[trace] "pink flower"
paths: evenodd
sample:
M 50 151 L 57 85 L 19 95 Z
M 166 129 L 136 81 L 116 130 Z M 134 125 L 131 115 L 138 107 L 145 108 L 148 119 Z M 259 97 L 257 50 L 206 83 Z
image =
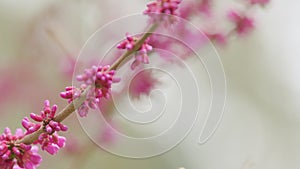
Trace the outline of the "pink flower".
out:
M 24 133 L 21 129 L 17 129 L 15 135 L 12 135 L 12 134 L 9 128 L 5 128 L 4 132 L 0 137 L 0 168 L 3 169 L 21 168 L 30 169 L 35 169 L 40 164 L 42 160 L 41 156 L 37 153 L 37 147 L 23 144 L 24 143 L 17 144 L 16 141 L 23 138 L 24 137 Z
M 211 0 L 203 0 L 199 3 L 198 8 L 199 11 L 207 16 L 210 16 L 211 14 Z
M 113 126 L 104 126 L 104 127 L 100 135 L 100 140 L 99 140 L 101 143 L 108 144 L 112 143 L 115 139 L 115 135 L 114 130 L 112 127 Z
M 159 82 L 154 76 L 153 78 L 153 73 L 150 71 L 143 71 L 139 73 L 132 79 L 132 80 L 129 87 L 129 92 L 132 97 L 136 98 L 140 98 L 141 95 L 149 95 L 151 91 Z
M 38 151 L 38 147 L 36 146 L 32 146 L 30 150 L 31 151 L 25 151 L 23 155 L 22 157 L 21 155 L 21 161 L 20 159 L 17 163 L 19 167 L 27 169 L 35 169 L 42 161 L 42 160 L 41 156 L 37 153 Z
M 135 59 L 133 63 L 131 65 L 131 69 L 133 70 L 141 63 L 148 64 L 149 62 L 148 52 L 152 51 L 152 49 L 153 49 L 151 45 L 149 45 L 149 39 L 148 37 L 137 51 L 135 51 Z M 118 49 L 122 49 L 133 50 L 135 47 L 136 43 L 139 39 L 139 38 L 131 36 L 127 33 L 126 34 L 126 40 L 125 40 L 119 44 L 117 46 Z
M 26 117 L 22 120 L 22 125 L 27 131 L 26 130 L 26 135 L 30 134 L 38 130 L 41 126 L 41 124 L 36 124 L 32 122 Z
M 30 116 L 34 121 L 39 122 L 43 122 L 43 127 L 44 131 L 51 135 L 53 133 L 56 131 L 67 131 L 68 127 L 64 125 L 59 122 L 54 121 L 54 119 L 57 109 L 57 105 L 52 105 L 54 106 L 50 107 L 50 103 L 48 99 L 44 102 L 44 106 L 43 111 L 40 112 L 40 115 L 34 114 L 36 113 L 31 113 Z M 33 123 L 27 122 L 29 121 L 27 117 L 25 117 L 22 122 L 22 123 L 25 128 L 29 133 L 29 130 L 28 125 Z M 36 126 L 40 126 L 40 124 L 35 124 Z M 36 128 L 38 127 L 34 127 L 32 128 Z
M 69 86 L 65 88 L 66 91 L 65 92 L 61 92 L 60 95 L 63 99 L 68 99 L 69 104 L 70 103 L 75 99 L 79 97 L 80 97 L 80 96 L 82 92 L 81 90 L 73 86 Z
M 212 41 L 214 41 L 219 44 L 221 45 L 225 45 L 227 40 L 225 35 L 221 33 L 205 33 L 208 38 Z
M 229 19 L 234 22 L 235 26 L 235 31 L 240 35 L 245 34 L 252 30 L 254 27 L 254 23 L 253 19 L 238 13 L 239 12 L 234 11 L 230 11 L 228 15 Z
M 89 85 L 90 87 L 89 91 L 87 91 L 87 94 L 85 102 L 78 108 L 78 112 L 81 117 L 83 117 L 87 115 L 89 108 L 94 109 L 98 108 L 97 107 L 98 102 L 99 103 L 101 98 L 109 98 L 111 94 L 111 88 L 113 83 L 116 83 L 120 81 L 120 78 L 113 77 L 115 76 L 115 70 L 109 70 L 111 66 L 108 65 L 104 66 L 93 66 L 89 69 L 85 69 L 84 74 L 80 75 L 77 76 L 77 80 L 84 83 L 81 86 L 82 89 L 86 89 Z
M 38 115 L 34 113 L 31 113 L 30 116 L 34 121 L 38 122 L 37 124 L 30 122 L 28 118 L 26 117 L 22 120 L 22 124 L 27 131 L 26 134 L 29 134 L 37 130 L 41 127 L 41 123 L 42 123 L 42 127 L 45 133 L 40 134 L 39 138 L 38 139 L 35 143 L 36 144 L 41 144 L 42 148 L 42 150 L 45 150 L 52 155 L 56 153 L 59 149 L 63 147 L 65 143 L 65 138 L 60 136 L 58 136 L 57 132 L 60 131 L 67 131 L 68 127 L 64 125 L 59 122 L 54 121 L 54 118 L 57 110 L 57 106 L 56 105 L 50 106 L 50 103 L 47 99 L 44 103 L 44 107 L 40 114 Z
M 263 6 L 264 6 L 270 2 L 270 0 L 249 0 L 250 4 L 254 5 L 257 4 Z
M 53 155 L 57 153 L 59 149 L 63 148 L 65 146 L 66 138 L 57 134 L 57 132 L 54 132 L 54 133 L 50 135 L 46 133 L 42 133 L 39 137 L 37 141 L 34 143 L 38 144 L 37 143 L 41 145 L 42 149 L 43 150 L 47 151 L 49 154 Z
M 177 15 L 177 12 L 178 6 L 181 2 L 181 0 L 157 0 L 152 2 L 151 2 L 147 4 L 147 8 L 144 12 L 144 14 L 148 14 L 148 15 L 152 13 L 161 14 Z

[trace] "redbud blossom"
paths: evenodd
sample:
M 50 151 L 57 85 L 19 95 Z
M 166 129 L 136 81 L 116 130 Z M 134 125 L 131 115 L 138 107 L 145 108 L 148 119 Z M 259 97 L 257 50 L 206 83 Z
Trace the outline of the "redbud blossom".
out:
M 149 38 L 147 38 L 143 43 L 140 48 L 136 51 L 135 52 L 135 59 L 133 63 L 131 65 L 131 69 L 133 70 L 141 63 L 148 64 L 149 62 L 148 52 L 149 52 L 153 49 L 151 45 L 149 45 Z M 139 38 L 131 36 L 127 33 L 126 34 L 126 38 L 124 41 L 117 45 L 117 48 L 120 49 L 125 49 L 130 50 L 134 49 L 135 46 L 137 41 L 139 40 Z
M 97 105 L 100 101 L 100 98 L 104 97 L 105 98 L 109 98 L 111 94 L 111 88 L 113 83 L 116 83 L 120 81 L 120 78 L 113 77 L 115 76 L 115 70 L 109 70 L 111 66 L 107 65 L 105 66 L 93 66 L 91 67 L 93 68 L 85 69 L 84 74 L 80 75 L 77 76 L 77 80 L 84 83 L 80 86 L 83 90 L 90 86 L 89 92 L 88 90 L 87 92 L 86 99 L 84 103 L 78 108 L 78 112 L 81 117 L 83 117 L 87 115 L 89 108 L 93 109 L 97 109 Z M 61 94 L 61 97 L 70 100 L 76 93 L 74 88 L 70 88 L 70 90 L 67 90 L 65 93 Z
M 39 166 L 42 160 L 41 156 L 37 153 L 37 149 L 38 150 L 36 146 L 27 145 L 23 143 L 16 143 L 18 139 L 19 140 L 22 139 L 25 135 L 21 129 L 17 129 L 14 136 L 13 134 L 12 134 L 10 129 L 6 128 L 3 133 L 0 137 L 0 168 L 3 169 L 21 168 L 30 169 L 34 169 Z
M 245 34 L 252 30 L 254 27 L 254 23 L 253 19 L 243 15 L 244 14 L 241 14 L 235 11 L 230 11 L 228 15 L 229 19 L 234 22 L 235 26 L 235 31 L 240 35 Z
M 42 127 L 44 131 L 39 137 L 35 144 L 39 144 L 42 145 L 42 150 L 46 150 L 49 153 L 53 155 L 54 154 L 61 148 L 65 145 L 65 138 L 61 136 L 58 136 L 57 132 L 60 131 L 67 131 L 68 127 L 64 125 L 59 122 L 54 121 L 54 118 L 57 110 L 57 106 L 56 105 L 50 106 L 50 103 L 47 99 L 44 103 L 44 107 L 40 114 L 38 115 L 34 113 L 31 113 L 30 116 L 34 121 L 39 122 L 37 124 L 30 122 L 28 118 L 26 117 L 22 120 L 22 124 L 27 131 L 26 134 L 30 134 L 34 129 L 35 131 L 40 128 L 41 124 L 39 123 L 42 123 Z
M 59 122 L 57 122 L 53 120 L 55 116 L 57 109 L 57 105 L 52 105 L 54 106 L 50 107 L 50 103 L 48 99 L 44 102 L 44 106 L 43 111 L 41 111 L 39 115 L 35 114 L 36 113 L 31 113 L 30 116 L 34 121 L 43 123 L 43 130 L 49 134 L 51 134 L 50 135 L 56 131 L 67 131 L 68 127 L 64 125 Z M 25 123 L 25 124 L 28 123 L 28 118 L 25 117 L 22 122 L 22 124 Z M 41 124 L 37 124 L 35 125 L 39 125 Z M 27 129 L 26 126 L 25 128 Z
M 77 88 L 72 86 L 69 86 L 65 88 L 65 92 L 61 92 L 60 95 L 62 98 L 67 99 L 70 104 L 74 99 L 75 99 L 79 97 L 80 97 L 82 91 L 81 90 Z
M 46 133 L 42 133 L 39 137 L 37 141 L 34 143 L 38 144 L 37 143 L 41 145 L 42 150 L 44 150 L 48 152 L 49 154 L 53 155 L 57 153 L 59 149 L 64 147 L 65 146 L 66 138 L 57 134 L 57 132 L 54 132 L 54 133 L 50 135 Z
M 143 71 L 139 73 L 132 79 L 132 80 L 129 87 L 129 91 L 130 95 L 134 98 L 140 98 L 141 95 L 149 95 L 151 91 L 159 82 L 153 75 L 154 74 L 150 71 Z

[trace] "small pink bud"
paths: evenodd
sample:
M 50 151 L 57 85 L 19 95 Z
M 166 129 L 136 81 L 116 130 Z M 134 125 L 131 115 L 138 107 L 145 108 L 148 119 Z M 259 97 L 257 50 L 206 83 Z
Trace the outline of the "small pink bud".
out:
M 54 155 L 58 152 L 59 148 L 57 145 L 51 145 L 53 144 L 46 146 L 45 149 L 49 154 Z
M 47 133 L 51 134 L 53 131 L 53 129 L 48 125 L 47 124 L 46 129 Z

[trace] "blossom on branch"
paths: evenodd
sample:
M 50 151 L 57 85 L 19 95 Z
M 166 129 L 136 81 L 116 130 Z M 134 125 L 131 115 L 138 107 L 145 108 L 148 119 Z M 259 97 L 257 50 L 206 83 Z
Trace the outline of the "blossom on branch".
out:
M 10 129 L 6 128 L 3 133 L 0 137 L 0 168 L 3 169 L 21 168 L 30 169 L 35 169 L 40 164 L 42 160 L 41 156 L 37 153 L 37 149 L 38 150 L 36 146 L 27 145 L 23 143 L 17 143 L 18 140 L 22 139 L 25 135 L 21 129 L 17 129 L 14 135 L 12 134 Z
M 228 15 L 229 19 L 235 24 L 235 31 L 240 35 L 246 34 L 251 31 L 254 27 L 254 20 L 251 18 L 247 16 L 236 11 L 230 11 Z
M 39 129 L 41 125 L 42 122 L 42 126 L 44 133 L 40 134 L 39 139 L 33 143 L 42 145 L 42 150 L 45 150 L 52 155 L 56 153 L 60 148 L 64 147 L 66 139 L 62 136 L 58 136 L 57 132 L 60 131 L 67 131 L 68 127 L 64 125 L 59 122 L 54 121 L 54 119 L 57 109 L 57 105 L 50 106 L 50 103 L 47 99 L 44 103 L 44 107 L 40 114 L 38 115 L 34 113 L 31 113 L 30 116 L 34 121 L 38 122 L 37 124 L 30 122 L 28 118 L 26 117 L 22 120 L 22 124 L 26 130 L 27 130 L 26 135 L 32 133 L 33 129 L 37 130 Z
M 133 63 L 131 65 L 131 69 L 133 70 L 141 63 L 148 64 L 149 62 L 148 52 L 152 51 L 153 48 L 149 43 L 150 38 L 147 38 L 143 43 L 140 48 L 135 51 L 135 59 Z M 126 34 L 126 39 L 119 44 L 117 46 L 118 49 L 126 49 L 130 51 L 130 50 L 134 50 L 135 47 L 137 42 L 139 41 L 139 39 L 138 37 L 130 36 L 127 32 Z
M 82 91 L 79 89 L 73 86 L 69 86 L 65 88 L 65 91 L 60 93 L 60 95 L 63 99 L 67 99 L 68 101 L 68 103 L 70 103 L 75 99 L 81 96 Z
M 113 77 L 115 76 L 115 70 L 110 70 L 110 65 L 105 65 L 107 66 L 92 66 L 91 68 L 85 69 L 84 73 L 80 75 L 77 76 L 77 81 L 82 82 L 81 89 L 83 90 L 88 89 L 86 96 L 86 99 L 82 105 L 77 109 L 80 116 L 83 117 L 87 116 L 87 115 L 89 108 L 93 109 L 97 109 L 97 105 L 100 101 L 101 98 L 109 98 L 111 94 L 111 88 L 113 83 L 116 83 L 120 81 L 120 78 Z M 63 92 L 59 95 L 63 98 L 66 99 L 70 102 L 77 98 L 82 94 L 80 89 L 78 89 L 74 87 L 67 87 L 65 92 Z M 90 87 L 89 89 L 87 88 Z

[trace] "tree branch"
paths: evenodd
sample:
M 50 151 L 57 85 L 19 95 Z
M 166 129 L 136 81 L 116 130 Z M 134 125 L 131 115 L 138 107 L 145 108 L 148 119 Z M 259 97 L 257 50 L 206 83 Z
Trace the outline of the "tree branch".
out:
M 79 107 L 83 104 L 86 98 L 87 93 L 90 88 L 89 86 L 82 94 L 79 98 L 76 99 L 65 107 L 65 108 L 54 117 L 54 121 L 58 122 L 62 122 L 64 120 L 70 115 Z M 153 31 L 158 27 L 158 23 L 154 23 L 148 30 L 136 43 L 135 47 L 131 50 L 126 51 L 118 60 L 114 62 L 110 68 L 110 70 L 116 70 L 124 60 L 139 49 L 147 38 L 152 35 Z M 22 139 L 17 141 L 18 144 L 23 143 L 28 145 L 31 144 L 37 140 L 38 140 L 39 135 L 43 133 L 44 131 L 42 126 L 40 129 L 28 135 L 27 135 Z

